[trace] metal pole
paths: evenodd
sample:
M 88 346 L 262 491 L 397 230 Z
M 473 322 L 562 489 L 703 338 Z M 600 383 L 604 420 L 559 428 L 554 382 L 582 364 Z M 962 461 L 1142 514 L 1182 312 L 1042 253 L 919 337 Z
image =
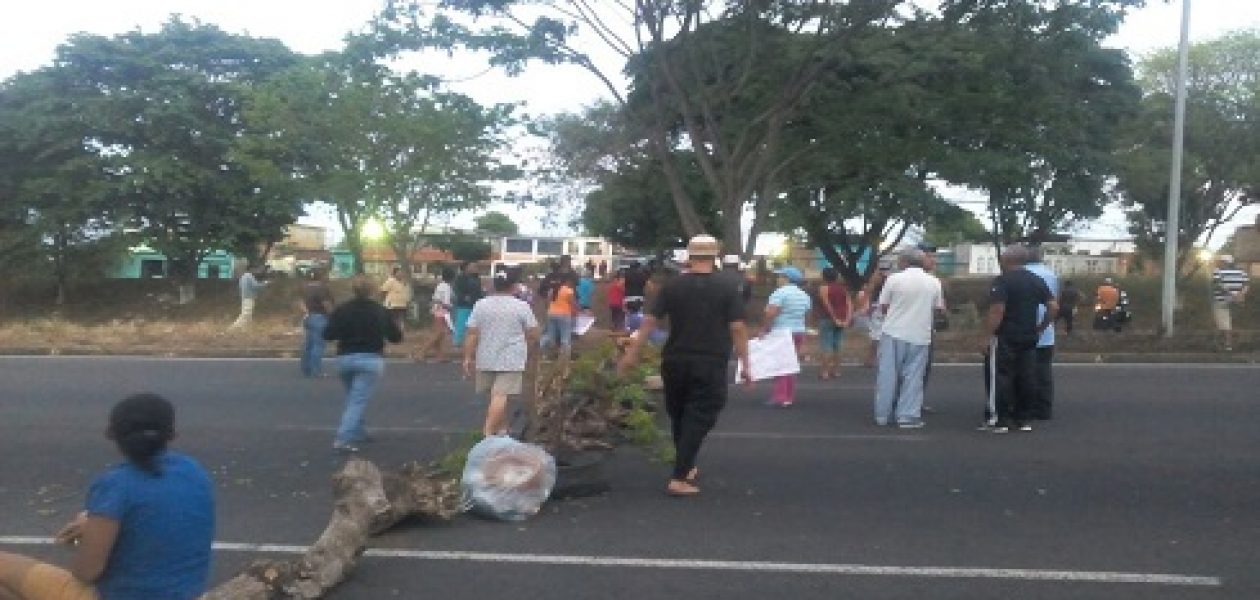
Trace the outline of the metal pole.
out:
M 1166 240 L 1163 273 L 1162 302 L 1162 324 L 1165 337 L 1171 337 L 1174 332 L 1174 312 L 1176 300 L 1176 266 L 1178 250 L 1180 201 L 1183 158 L 1189 42 L 1191 7 L 1191 0 L 1183 0 L 1183 12 L 1181 26 L 1176 92 L 1174 133 L 1170 179 L 1168 215 L 1165 231 Z

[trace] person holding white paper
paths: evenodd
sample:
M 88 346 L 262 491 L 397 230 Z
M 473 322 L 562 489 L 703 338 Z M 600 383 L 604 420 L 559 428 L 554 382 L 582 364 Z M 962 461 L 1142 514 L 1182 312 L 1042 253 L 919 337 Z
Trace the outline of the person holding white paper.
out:
M 769 296 L 764 319 L 763 337 L 774 331 L 790 331 L 793 343 L 792 351 L 798 355 L 805 336 L 806 328 L 805 319 L 813 304 L 810 295 L 799 286 L 804 282 L 803 273 L 798 269 L 790 266 L 774 271 L 778 276 L 779 287 Z M 772 396 L 768 403 L 771 406 L 782 408 L 790 407 L 794 404 L 797 374 L 776 376 Z
M 689 272 L 670 279 L 660 292 L 652 309 L 628 347 L 619 365 L 619 372 L 624 373 L 638 363 L 640 348 L 652 336 L 658 321 L 669 318 L 670 331 L 662 353 L 661 373 L 664 386 L 666 409 L 671 421 L 676 459 L 665 493 L 675 496 L 693 496 L 700 493 L 696 459 L 701 446 L 725 405 L 727 392 L 727 369 L 733 347 L 746 381 L 751 382 L 747 332 L 745 327 L 743 302 L 733 281 L 715 273 L 715 262 L 720 250 L 718 243 L 712 236 L 698 235 L 687 244 Z

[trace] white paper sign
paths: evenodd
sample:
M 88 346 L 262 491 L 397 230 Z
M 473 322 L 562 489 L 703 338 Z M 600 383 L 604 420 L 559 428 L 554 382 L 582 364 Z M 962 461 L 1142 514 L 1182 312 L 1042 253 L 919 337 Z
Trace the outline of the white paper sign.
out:
M 751 365 L 753 381 L 759 381 L 780 376 L 796 374 L 800 372 L 800 365 L 792 334 L 789 330 L 776 330 L 761 338 L 749 340 L 749 361 Z M 742 365 L 737 365 L 736 382 L 742 379 Z
M 593 325 L 595 321 L 595 317 L 593 315 L 585 314 L 579 314 L 576 318 L 574 329 L 575 334 L 580 336 L 585 334 Z

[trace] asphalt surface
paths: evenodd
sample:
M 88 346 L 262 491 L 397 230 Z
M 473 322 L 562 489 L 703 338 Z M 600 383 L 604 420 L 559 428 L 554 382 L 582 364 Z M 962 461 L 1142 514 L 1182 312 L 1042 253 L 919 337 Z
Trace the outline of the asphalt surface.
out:
M 1260 598 L 1260 368 L 1247 366 L 1139 365 L 1065 365 L 1058 370 L 1057 418 L 1029 433 L 1000 436 L 975 432 L 982 396 L 979 366 L 938 366 L 932 377 L 928 426 L 916 432 L 877 428 L 869 417 L 874 374 L 854 366 L 832 383 L 803 378 L 796 408 L 778 411 L 761 405 L 769 386 L 737 390 L 701 457 L 704 495 L 678 500 L 662 494 L 667 470 L 634 449 L 619 449 L 608 467 L 614 490 L 603 497 L 550 503 L 538 518 L 519 524 L 461 518 L 449 524 L 410 523 L 375 540 L 374 548 L 402 550 L 405 557 L 365 557 L 356 573 L 329 598 L 766 598 L 1142 598 Z M 218 540 L 234 543 L 309 544 L 326 524 L 330 509 L 329 477 L 341 462 L 329 449 L 342 398 L 337 381 L 299 379 L 296 361 L 63 358 L 0 358 L 0 548 L 64 561 L 64 551 L 22 539 L 47 537 L 80 508 L 84 491 L 93 474 L 118 458 L 102 434 L 111 403 L 136 390 L 157 391 L 178 405 L 179 447 L 200 459 L 218 480 Z M 482 406 L 452 365 L 391 364 L 368 416 L 379 440 L 363 454 L 384 467 L 440 455 L 463 431 L 479 428 Z M 236 550 L 216 553 L 215 581 L 222 581 L 260 554 Z M 1119 572 L 1140 582 L 1095 581 Z M 1194 576 L 1193 584 L 1159 578 L 1168 575 Z M 977 571 L 913 570 L 924 566 Z

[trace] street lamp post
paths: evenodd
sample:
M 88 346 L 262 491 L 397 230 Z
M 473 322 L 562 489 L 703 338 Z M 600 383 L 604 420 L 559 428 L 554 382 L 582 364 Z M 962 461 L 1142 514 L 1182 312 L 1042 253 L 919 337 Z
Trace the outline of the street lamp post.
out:
M 1183 160 L 1190 22 L 1191 10 L 1191 0 L 1182 0 L 1183 10 L 1181 25 L 1176 92 L 1174 133 L 1170 179 L 1168 217 L 1165 229 L 1165 251 L 1163 271 L 1162 308 L 1162 322 L 1164 337 L 1171 337 L 1174 332 L 1174 314 L 1176 299 L 1175 283 L 1177 274 L 1176 261 L 1178 250 L 1180 201 Z

